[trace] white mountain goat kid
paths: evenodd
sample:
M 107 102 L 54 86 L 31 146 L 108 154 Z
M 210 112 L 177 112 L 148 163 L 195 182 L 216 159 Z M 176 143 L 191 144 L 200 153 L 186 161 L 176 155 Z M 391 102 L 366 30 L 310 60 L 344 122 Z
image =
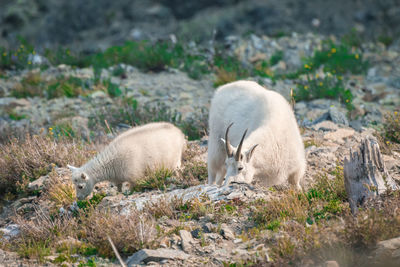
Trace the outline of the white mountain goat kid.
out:
M 208 183 L 221 185 L 225 178 L 224 187 L 233 182 L 250 183 L 255 179 L 259 183 L 265 186 L 277 185 L 287 181 L 301 190 L 300 183 L 304 174 L 306 166 L 304 147 L 297 123 L 292 109 L 287 101 L 278 93 L 267 89 L 252 81 L 237 81 L 225 85 L 218 88 L 212 100 L 209 118 L 209 127 L 210 131 L 208 145 Z
M 184 134 L 176 127 L 169 123 L 161 122 L 159 123 L 152 123 L 131 129 L 116 138 L 100 153 L 80 168 L 73 167 L 68 165 L 72 172 L 72 180 L 75 185 L 78 199 L 84 199 L 91 193 L 95 184 L 102 181 L 109 181 L 117 185 L 119 192 L 124 182 L 132 183 L 144 177 L 146 171 L 162 168 L 174 169 L 180 167 L 182 154 L 186 146 L 186 142 Z

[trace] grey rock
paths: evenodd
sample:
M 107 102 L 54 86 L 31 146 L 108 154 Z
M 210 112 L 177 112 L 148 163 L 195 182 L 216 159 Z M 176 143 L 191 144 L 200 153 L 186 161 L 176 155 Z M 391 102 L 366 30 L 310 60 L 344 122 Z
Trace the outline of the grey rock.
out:
M 264 47 L 264 43 L 262 39 L 256 35 L 252 34 L 250 37 L 251 40 L 255 49 L 258 50 L 262 50 Z
M 391 79 L 390 85 L 394 87 L 395 88 L 400 89 L 400 77 L 398 77 L 394 78 L 392 81 Z
M 349 123 L 345 114 L 344 114 L 335 107 L 334 106 L 330 107 L 329 108 L 328 112 L 323 114 L 312 122 L 308 121 L 304 121 L 303 124 L 305 126 L 309 126 L 314 125 L 326 120 L 330 120 L 336 124 L 348 126 L 350 124 Z
M 28 100 L 24 99 L 17 99 L 14 97 L 7 97 L 3 98 L 0 98 L 0 108 L 13 108 L 18 107 L 29 106 L 30 104 L 30 102 Z
M 303 110 L 307 108 L 307 107 L 306 103 L 302 102 L 296 102 L 295 104 L 295 108 L 296 112 L 299 110 Z
M 316 124 L 317 124 L 323 121 L 328 120 L 330 119 L 329 112 L 327 112 L 325 113 L 313 121 L 304 121 L 303 125 L 304 124 L 306 126 L 310 126 Z
M 192 248 L 192 246 L 194 243 L 194 241 L 192 237 L 191 233 L 185 230 L 181 230 L 180 229 L 179 234 L 181 238 L 181 244 L 183 251 L 189 253 Z
M 48 176 L 41 176 L 41 177 L 34 181 L 28 184 L 27 190 L 31 192 L 43 189 L 45 186 L 45 185 L 49 178 Z
M 237 238 L 233 240 L 234 245 L 235 244 L 238 244 L 243 242 L 243 240 L 239 238 Z
M 206 223 L 203 227 L 204 232 L 209 233 L 215 232 L 214 231 L 215 227 L 211 222 L 207 222 L 209 223 Z
M 191 230 L 191 235 L 194 239 L 195 238 L 199 239 L 201 237 L 202 229 L 198 228 L 196 230 L 195 228 L 192 232 Z
M 106 98 L 108 97 L 106 93 L 103 91 L 97 91 L 93 92 L 91 95 L 90 93 L 90 97 L 95 98 Z
M 329 131 L 334 131 L 338 129 L 339 128 L 334 122 L 330 121 L 323 121 L 319 123 L 312 126 L 312 129 L 316 130 Z
M 373 254 L 376 260 L 379 261 L 385 259 L 396 259 L 400 261 L 400 237 L 396 237 L 398 238 L 394 238 L 387 240 L 379 242 L 378 241 L 377 247 L 374 251 Z
M 355 130 L 359 132 L 361 132 L 363 130 L 363 126 L 362 121 L 358 119 L 359 120 L 356 120 L 350 121 L 349 126 L 353 128 Z
M 9 240 L 19 235 L 20 231 L 20 226 L 17 224 L 10 224 L 3 228 L 0 228 L 0 232 L 4 233 L 3 234 L 3 238 L 6 238 L 4 239 Z
M 184 252 L 177 250 L 168 249 L 164 248 L 159 248 L 161 249 L 153 250 L 147 249 L 143 249 L 135 253 L 127 259 L 127 266 L 132 266 L 136 264 L 141 264 L 142 262 L 147 263 L 151 261 L 160 262 L 164 260 L 185 260 L 189 258 L 189 254 L 187 254 Z
M 204 237 L 207 239 L 212 240 L 210 241 L 215 241 L 223 238 L 217 233 L 207 233 L 203 235 L 205 236 Z
M 112 203 L 111 208 L 115 208 L 120 209 L 122 214 L 129 214 L 131 209 L 135 208 L 138 210 L 142 210 L 146 204 L 152 203 L 156 203 L 159 201 L 170 201 L 174 199 L 182 199 L 182 201 L 188 201 L 194 199 L 200 199 L 204 196 L 206 196 L 212 201 L 216 201 L 227 200 L 231 197 L 240 195 L 242 201 L 246 201 L 248 199 L 253 199 L 263 197 L 265 197 L 265 194 L 261 192 L 254 192 L 254 188 L 252 186 L 245 184 L 236 184 L 234 183 L 227 187 L 220 187 L 216 185 L 202 185 L 194 186 L 184 189 L 178 189 L 162 194 L 150 196 L 147 195 L 142 197 L 130 196 L 117 202 L 113 202 L 111 197 L 104 198 L 103 201 L 109 201 Z M 233 192 L 237 192 L 241 194 L 232 194 Z
M 235 236 L 231 228 L 229 228 L 226 224 L 222 224 L 221 227 L 221 233 L 225 239 L 230 240 L 234 240 L 235 238 Z
M 48 61 L 45 57 L 44 57 L 40 55 L 36 54 L 30 54 L 28 57 L 28 62 L 29 60 L 32 64 L 33 65 L 41 65 L 49 62 Z
M 341 112 L 335 107 L 330 107 L 329 110 L 329 114 L 330 118 L 334 123 L 339 124 L 345 125 L 348 126 L 349 124 L 346 115 Z

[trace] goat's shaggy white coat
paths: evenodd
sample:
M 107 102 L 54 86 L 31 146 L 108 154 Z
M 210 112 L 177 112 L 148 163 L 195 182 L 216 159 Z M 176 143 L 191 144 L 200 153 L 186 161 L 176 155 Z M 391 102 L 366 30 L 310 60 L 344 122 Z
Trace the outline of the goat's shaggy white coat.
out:
M 228 185 L 231 181 L 250 183 L 255 179 L 259 183 L 266 186 L 280 184 L 287 181 L 299 188 L 306 166 L 304 147 L 297 123 L 291 107 L 287 101 L 278 93 L 267 89 L 252 81 L 237 81 L 225 85 L 218 88 L 212 100 L 209 118 L 209 127 L 210 131 L 208 145 L 208 183 L 221 185 L 225 177 L 224 185 Z M 225 145 L 225 134 L 228 127 L 233 122 L 228 135 L 229 145 L 235 156 L 237 147 L 246 129 L 249 129 L 243 143 L 239 160 L 234 157 L 228 157 Z
M 134 128 L 129 130 L 115 138 L 104 150 L 80 168 L 69 166 L 72 172 L 72 180 L 75 185 L 78 199 L 82 199 L 88 196 L 92 191 L 95 184 L 102 181 L 108 181 L 112 182 L 118 186 L 118 190 L 121 191 L 122 183 L 127 182 L 131 183 L 143 178 L 147 171 L 162 168 L 174 169 L 180 167 L 182 154 L 186 146 L 186 142 L 184 134 L 176 127 L 169 123 L 162 122 L 158 123 L 152 123 Z

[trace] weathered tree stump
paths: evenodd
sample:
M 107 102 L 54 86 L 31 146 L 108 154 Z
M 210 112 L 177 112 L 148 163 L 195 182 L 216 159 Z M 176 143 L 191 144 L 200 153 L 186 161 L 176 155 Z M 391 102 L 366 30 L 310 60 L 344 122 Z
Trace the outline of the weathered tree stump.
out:
M 358 150 L 354 152 L 350 149 L 350 159 L 345 158 L 344 163 L 344 179 L 345 187 L 347 192 L 352 213 L 356 214 L 359 207 L 363 205 L 366 201 L 379 195 L 389 189 L 395 190 L 398 189 L 398 185 L 394 181 L 387 171 L 384 164 L 377 141 L 372 137 L 367 137 L 362 142 Z

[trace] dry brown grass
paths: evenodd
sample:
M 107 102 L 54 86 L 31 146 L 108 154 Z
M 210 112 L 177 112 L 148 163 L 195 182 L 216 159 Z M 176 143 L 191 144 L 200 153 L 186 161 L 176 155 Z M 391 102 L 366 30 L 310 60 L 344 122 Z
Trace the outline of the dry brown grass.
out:
M 185 188 L 191 186 L 200 185 L 198 184 L 204 183 L 208 176 L 207 163 L 200 158 L 202 154 L 206 153 L 206 147 L 201 147 L 196 143 L 189 143 L 187 148 L 183 154 L 182 168 L 176 172 L 176 177 L 177 183 L 181 184 Z
M 82 220 L 81 225 L 80 238 L 85 240 L 98 249 L 99 254 L 108 257 L 113 257 L 114 255 L 113 251 L 107 239 L 107 234 L 111 237 L 118 251 L 124 254 L 131 254 L 142 248 L 151 247 L 152 243 L 156 237 L 155 220 L 148 214 L 132 210 L 128 215 L 119 214 L 108 211 L 103 211 L 92 209 L 85 217 L 81 217 Z
M 239 78 L 237 73 L 233 71 L 229 71 L 223 68 L 219 67 L 217 67 L 216 70 L 216 78 L 214 82 L 214 86 L 217 87 L 222 85 L 228 83 L 238 80 L 238 78 Z
M 157 189 L 163 191 L 170 187 L 186 188 L 204 183 L 208 176 L 207 166 L 206 162 L 201 159 L 202 154 L 206 152 L 206 147 L 201 147 L 197 144 L 191 142 L 183 154 L 182 165 L 180 169 L 173 171 L 163 168 L 156 170 L 148 170 L 145 176 L 142 180 L 136 182 L 133 187 L 133 191 L 138 192 L 148 190 Z
M 393 192 L 386 192 L 382 197 L 382 199 L 375 200 L 367 204 L 367 208 L 361 209 L 356 217 L 350 216 L 346 216 L 346 225 L 345 236 L 347 241 L 355 246 L 365 248 L 375 245 L 377 242 L 400 236 L 400 191 Z
M 73 219 L 71 215 L 65 214 L 61 215 L 52 215 L 48 210 L 41 206 L 35 206 L 35 212 L 33 216 L 29 219 L 27 219 L 22 216 L 17 214 L 14 220 L 21 228 L 21 233 L 19 241 L 23 243 L 26 242 L 36 242 L 51 243 L 56 241 L 64 237 L 70 236 L 74 236 L 74 229 L 77 229 L 78 225 L 77 221 Z
M 68 248 L 77 251 L 81 248 L 94 247 L 97 254 L 107 257 L 114 257 L 113 251 L 107 239 L 107 235 L 112 236 L 113 241 L 118 250 L 124 254 L 131 254 L 142 248 L 150 248 L 155 241 L 156 235 L 155 221 L 150 214 L 133 210 L 127 215 L 96 208 L 92 206 L 86 209 L 81 209 L 74 213 L 63 212 L 63 214 L 51 212 L 42 207 L 36 206 L 35 215 L 28 219 L 18 215 L 14 218 L 14 222 L 21 226 L 21 233 L 9 246 L 13 251 L 18 251 L 21 256 L 37 259 L 42 262 L 44 256 L 51 254 L 60 249 L 60 241 L 68 239 L 80 240 L 76 242 L 76 248 Z
M 267 243 L 273 243 L 270 255 L 276 263 L 284 265 L 292 264 L 296 266 L 313 266 L 324 263 L 324 261 L 333 259 L 339 262 L 340 266 L 353 266 L 357 263 L 367 264 L 369 259 L 365 256 L 376 246 L 377 242 L 400 236 L 400 191 L 388 192 L 380 198 L 366 204 L 364 208 L 360 209 L 357 217 L 351 214 L 344 189 L 342 168 L 338 167 L 330 173 L 335 176 L 332 180 L 323 175 L 308 191 L 301 193 L 290 190 L 277 193 L 276 198 L 268 201 L 257 201 L 252 204 L 252 218 L 256 223 L 258 230 L 256 237 L 264 237 Z M 271 238 L 270 234 L 264 235 L 269 229 L 280 234 Z M 254 238 L 254 234 L 249 232 L 242 235 Z M 250 231 L 254 231 L 254 227 Z
M 49 181 L 44 194 L 44 198 L 49 200 L 53 205 L 53 207 L 57 210 L 62 207 L 67 207 L 71 205 L 76 199 L 76 192 L 75 188 L 70 179 L 63 179 L 62 175 L 53 170 L 49 175 Z
M 66 164 L 78 165 L 82 164 L 96 153 L 93 145 L 83 144 L 77 140 L 77 142 L 61 138 L 56 141 L 52 137 L 41 135 L 26 135 L 25 139 L 13 139 L 4 144 L 0 144 L 0 195 L 8 192 L 15 193 L 24 189 L 29 182 L 38 178 L 50 172 L 54 166 L 66 166 Z
M 172 219 L 179 219 L 180 213 L 181 208 L 184 206 L 184 201 L 180 198 L 175 198 L 171 200 L 170 200 L 163 198 L 159 200 L 152 203 L 147 203 L 144 208 L 145 211 L 149 213 L 154 217 L 157 219 L 162 217 L 165 216 Z
M 389 113 L 385 114 L 384 119 L 384 136 L 386 140 L 390 142 L 394 142 L 398 144 L 400 144 L 400 111 L 396 111 Z
M 382 153 L 385 154 L 391 155 L 393 151 L 400 151 L 400 111 L 395 111 L 391 113 L 387 113 L 384 115 L 383 128 L 379 131 L 374 134 L 377 140 Z

